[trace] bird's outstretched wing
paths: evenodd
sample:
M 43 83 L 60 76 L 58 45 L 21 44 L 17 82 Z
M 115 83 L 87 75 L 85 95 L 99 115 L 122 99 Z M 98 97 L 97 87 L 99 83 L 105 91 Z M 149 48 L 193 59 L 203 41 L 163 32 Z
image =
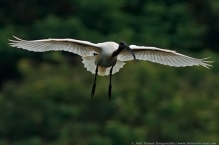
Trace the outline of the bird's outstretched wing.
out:
M 212 62 L 213 61 L 206 61 L 207 58 L 202 59 L 198 59 L 187 56 L 184 55 L 171 50 L 161 49 L 160 48 L 143 46 L 130 45 L 130 47 L 133 51 L 136 57 L 136 59 L 141 60 L 147 60 L 153 62 L 159 63 L 165 65 L 173 66 L 177 67 L 181 67 L 197 65 L 197 66 L 199 65 L 208 68 L 213 65 L 208 64 Z M 128 51 L 124 50 L 118 55 L 118 60 L 125 61 L 133 60 L 133 57 Z
M 10 46 L 20 48 L 26 49 L 30 51 L 41 52 L 49 51 L 53 50 L 62 51 L 60 50 L 71 52 L 79 55 L 84 57 L 87 56 L 93 56 L 95 52 L 96 53 L 98 54 L 100 50 L 100 49 L 98 46 L 98 44 L 90 43 L 92 42 L 78 40 L 72 39 L 47 39 L 35 40 L 29 41 L 20 39 L 14 36 L 14 38 L 17 40 L 9 40 L 10 42 Z

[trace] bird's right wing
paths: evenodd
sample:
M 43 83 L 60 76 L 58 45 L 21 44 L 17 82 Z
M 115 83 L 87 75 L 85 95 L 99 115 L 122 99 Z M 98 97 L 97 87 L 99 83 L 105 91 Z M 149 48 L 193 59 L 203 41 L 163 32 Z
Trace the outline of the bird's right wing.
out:
M 14 38 L 17 40 L 9 40 L 10 42 L 10 46 L 20 48 L 26 49 L 30 51 L 41 52 L 49 51 L 54 50 L 61 50 L 71 52 L 79 55 L 84 57 L 87 56 L 93 56 L 95 52 L 96 53 L 98 54 L 100 50 L 100 47 L 96 44 L 86 41 L 77 40 L 73 39 L 47 39 L 35 40 L 29 41 L 20 39 L 14 36 Z
M 206 61 L 207 58 L 202 59 L 198 59 L 187 56 L 176 52 L 171 50 L 162 49 L 154 47 L 142 46 L 130 45 L 130 47 L 134 53 L 136 57 L 136 59 L 141 60 L 147 60 L 153 62 L 159 63 L 165 65 L 173 66 L 178 67 L 188 66 L 199 65 L 203 66 L 207 68 L 212 65 L 208 64 L 209 63 L 213 62 L 211 61 Z M 133 56 L 126 50 L 122 50 L 118 56 L 118 60 L 125 61 L 133 60 Z

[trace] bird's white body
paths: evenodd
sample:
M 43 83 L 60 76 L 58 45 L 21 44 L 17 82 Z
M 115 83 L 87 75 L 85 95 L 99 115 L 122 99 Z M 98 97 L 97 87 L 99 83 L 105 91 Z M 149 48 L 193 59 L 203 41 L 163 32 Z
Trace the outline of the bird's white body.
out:
M 112 73 L 113 74 L 119 71 L 119 69 L 123 67 L 125 63 L 124 61 L 128 61 L 133 60 L 133 56 L 126 50 L 122 50 L 117 56 L 112 56 L 113 52 L 117 50 L 120 45 L 114 42 L 105 42 L 96 44 L 86 41 L 77 40 L 73 39 L 47 39 L 28 41 L 20 39 L 16 37 L 14 37 L 18 40 L 11 40 L 10 46 L 26 49 L 31 51 L 42 52 L 54 50 L 62 50 L 72 52 L 77 54 L 81 56 L 83 60 L 84 65 L 87 69 L 89 71 L 95 74 L 96 67 L 98 64 L 98 75 L 104 76 L 105 75 L 109 75 L 111 66 L 114 66 Z M 191 66 L 195 65 L 199 65 L 203 66 L 207 68 L 212 65 L 208 64 L 212 61 L 207 61 L 204 59 L 198 59 L 187 56 L 184 55 L 171 50 L 157 48 L 155 47 L 141 46 L 131 45 L 129 46 L 135 54 L 137 60 L 146 60 L 166 65 L 178 67 Z
M 103 43 L 98 43 L 97 45 L 100 49 L 99 53 L 97 55 L 91 56 L 82 57 L 84 65 L 87 69 L 89 71 L 95 74 L 95 70 L 97 65 L 98 65 L 98 73 L 100 76 L 109 75 L 110 71 L 110 67 L 113 66 L 114 66 L 114 68 L 112 74 L 113 74 L 119 71 L 120 67 L 121 69 L 125 63 L 117 59 L 117 56 L 113 57 L 112 58 L 112 53 L 116 50 L 117 50 L 119 46 L 117 43 L 113 42 L 105 42 Z
M 117 55 L 116 57 L 112 57 L 112 53 L 118 49 L 119 45 L 117 43 L 113 42 L 107 42 L 103 43 L 98 43 L 97 45 L 101 48 L 99 53 L 96 57 L 95 62 L 96 65 L 103 67 L 110 67 L 115 65 L 117 61 Z

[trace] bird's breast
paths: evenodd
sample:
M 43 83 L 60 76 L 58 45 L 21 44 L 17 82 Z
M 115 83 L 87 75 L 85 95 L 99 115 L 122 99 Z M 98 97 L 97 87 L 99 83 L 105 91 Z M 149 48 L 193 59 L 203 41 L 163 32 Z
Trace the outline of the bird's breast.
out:
M 108 56 L 110 55 L 103 55 L 99 54 L 99 56 L 98 54 L 95 60 L 95 64 L 99 66 L 106 67 L 114 66 L 115 65 L 117 61 L 117 57 L 112 57 L 112 55 Z
M 118 44 L 114 42 L 106 42 L 98 44 L 100 45 L 101 49 L 100 53 L 96 56 L 95 63 L 95 64 L 99 66 L 106 67 L 114 66 L 116 64 L 117 60 L 117 56 L 113 57 L 112 55 L 114 51 L 118 49 Z

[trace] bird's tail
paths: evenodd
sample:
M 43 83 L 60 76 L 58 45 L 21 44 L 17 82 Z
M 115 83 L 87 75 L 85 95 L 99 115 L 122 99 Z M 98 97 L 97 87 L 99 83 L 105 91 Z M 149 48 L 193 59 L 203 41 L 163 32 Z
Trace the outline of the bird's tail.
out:
M 99 66 L 98 69 L 98 75 L 103 76 L 105 75 L 107 68 Z
M 96 56 L 85 56 L 87 57 L 82 57 L 83 61 L 81 62 L 83 63 L 85 68 L 87 68 L 87 70 L 94 74 L 95 74 L 96 69 L 95 60 Z M 111 67 L 106 68 L 104 67 L 100 67 L 99 65 L 98 70 L 98 75 L 102 76 L 107 75 L 111 74 L 110 73 L 110 69 Z M 125 64 L 126 63 L 118 60 L 117 61 L 117 62 L 113 69 L 112 74 L 113 74 L 119 71 L 121 67 L 122 68 Z

